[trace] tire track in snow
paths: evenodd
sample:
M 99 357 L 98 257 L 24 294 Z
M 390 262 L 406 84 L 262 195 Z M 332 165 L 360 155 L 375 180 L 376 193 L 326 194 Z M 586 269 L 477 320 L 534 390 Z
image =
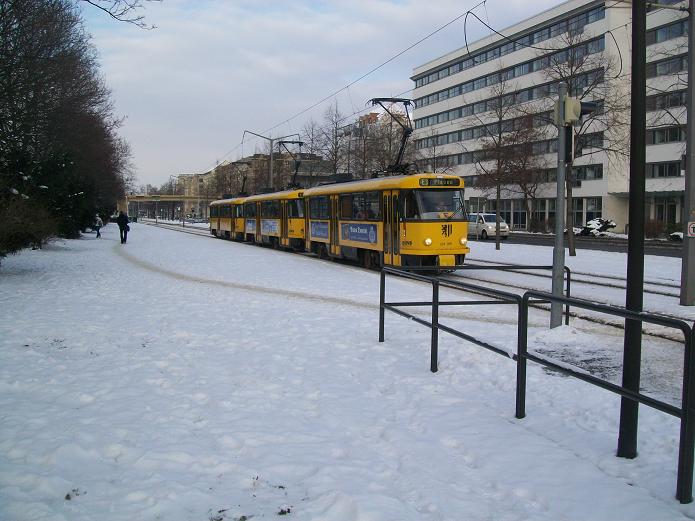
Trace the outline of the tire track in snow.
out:
M 247 291 L 294 298 L 316 302 L 326 302 L 348 306 L 362 308 L 379 309 L 378 305 L 359 302 L 345 298 L 324 296 L 303 292 L 273 288 L 251 284 L 199 277 L 178 272 L 156 265 L 138 258 L 128 253 L 121 247 L 117 243 L 113 248 L 118 255 L 130 262 L 146 270 L 168 276 L 179 280 L 243 290 Z
M 113 250 L 117 255 L 147 271 L 165 275 L 179 280 L 197 283 L 224 287 L 259 293 L 299 299 L 319 303 L 330 303 L 363 309 L 379 310 L 379 305 L 362 302 L 346 298 L 328 296 L 298 291 L 280 289 L 239 282 L 232 282 L 189 275 L 168 269 L 138 258 L 129 253 L 119 244 L 115 244 Z M 465 320 L 471 319 L 481 322 L 488 322 L 497 324 L 504 323 L 509 325 L 516 326 L 516 320 L 508 320 L 497 316 L 493 317 L 473 314 L 469 312 L 439 312 L 440 317 Z M 429 313 L 419 313 L 426 318 Z M 529 324 L 540 327 L 540 324 Z

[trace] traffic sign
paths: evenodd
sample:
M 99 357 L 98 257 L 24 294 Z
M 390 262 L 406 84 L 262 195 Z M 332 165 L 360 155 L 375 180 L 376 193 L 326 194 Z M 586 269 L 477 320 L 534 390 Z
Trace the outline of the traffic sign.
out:
M 687 236 L 695 238 L 695 222 L 688 222 L 687 231 Z

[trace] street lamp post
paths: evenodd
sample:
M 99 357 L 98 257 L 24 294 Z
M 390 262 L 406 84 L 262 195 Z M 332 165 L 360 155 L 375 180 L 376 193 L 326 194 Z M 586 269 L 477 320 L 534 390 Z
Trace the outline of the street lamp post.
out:
M 270 156 L 269 177 L 269 181 L 270 189 L 274 191 L 273 165 L 273 152 L 274 142 L 280 140 L 295 136 L 299 138 L 299 134 L 296 133 L 276 138 L 272 138 L 265 136 L 261 135 L 251 131 L 245 130 L 242 139 L 242 144 L 244 139 L 244 138 L 247 133 L 251 134 L 260 138 L 268 140 L 270 144 Z
M 172 197 L 175 196 L 175 192 L 174 187 L 175 182 L 171 180 L 174 179 L 176 182 L 177 180 L 176 176 L 172 175 L 169 176 Z M 175 201 L 171 200 L 172 217 L 171 215 L 173 221 L 175 218 Z

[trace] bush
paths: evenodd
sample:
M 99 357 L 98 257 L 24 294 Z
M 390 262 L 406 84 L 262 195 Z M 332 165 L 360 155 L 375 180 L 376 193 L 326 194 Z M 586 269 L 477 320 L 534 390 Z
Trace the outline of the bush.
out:
M 0 258 L 28 247 L 39 248 L 48 239 L 56 235 L 57 231 L 55 221 L 47 210 L 32 201 L 12 197 L 0 203 Z

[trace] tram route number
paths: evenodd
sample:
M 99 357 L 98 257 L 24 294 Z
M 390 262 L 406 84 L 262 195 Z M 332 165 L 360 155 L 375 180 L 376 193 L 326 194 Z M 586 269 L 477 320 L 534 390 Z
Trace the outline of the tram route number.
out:
M 688 222 L 687 231 L 687 236 L 690 237 L 694 237 L 695 239 L 695 222 Z

